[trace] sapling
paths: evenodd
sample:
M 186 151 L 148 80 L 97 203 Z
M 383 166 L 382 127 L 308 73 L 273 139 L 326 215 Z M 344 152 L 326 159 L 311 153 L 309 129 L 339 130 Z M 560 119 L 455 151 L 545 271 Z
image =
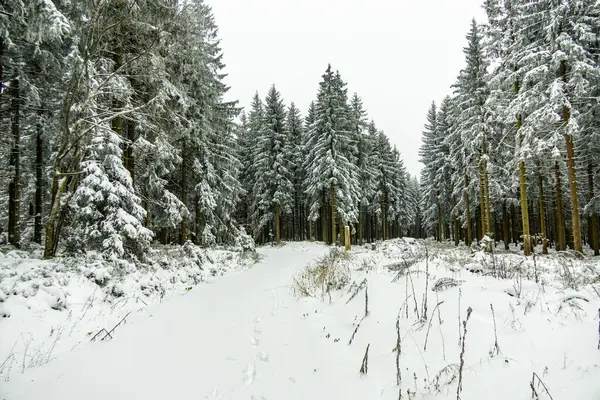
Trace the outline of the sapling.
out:
M 467 328 L 467 324 L 473 310 L 470 306 L 467 310 L 467 315 L 466 320 L 462 322 L 463 326 L 463 330 L 461 348 L 459 368 L 458 384 L 457 389 L 457 400 L 460 400 L 460 395 L 462 391 L 462 382 L 464 363 L 465 344 L 466 340 Z

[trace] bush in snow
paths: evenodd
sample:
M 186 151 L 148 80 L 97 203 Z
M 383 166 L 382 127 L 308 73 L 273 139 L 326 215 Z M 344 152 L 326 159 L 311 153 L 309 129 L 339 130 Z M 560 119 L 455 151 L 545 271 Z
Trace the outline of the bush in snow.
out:
M 348 253 L 341 251 L 336 248 L 332 248 L 329 254 L 320 259 L 315 265 L 311 265 L 307 267 L 296 276 L 294 280 L 296 288 L 302 296 L 314 296 L 319 288 L 323 295 L 331 290 L 339 290 L 346 286 L 350 281 L 350 273 L 349 262 L 350 256 Z

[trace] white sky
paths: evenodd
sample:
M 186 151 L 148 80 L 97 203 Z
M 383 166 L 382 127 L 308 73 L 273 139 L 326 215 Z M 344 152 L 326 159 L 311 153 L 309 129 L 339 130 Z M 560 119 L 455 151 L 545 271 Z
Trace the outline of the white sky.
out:
M 421 168 L 417 155 L 426 114 L 432 100 L 438 103 L 447 94 L 464 62 L 462 49 L 466 44 L 465 36 L 472 18 L 483 21 L 482 0 L 206 0 L 212 7 L 220 32 L 228 77 L 225 81 L 231 86 L 230 98 L 240 100 L 241 106 L 247 107 L 256 91 L 264 98 L 271 84 L 275 84 L 287 104 L 294 102 L 304 112 L 315 97 L 321 77 L 330 62 L 348 84 L 349 96 L 355 91 L 361 96 L 369 115 L 399 149 L 410 174 L 418 174 Z

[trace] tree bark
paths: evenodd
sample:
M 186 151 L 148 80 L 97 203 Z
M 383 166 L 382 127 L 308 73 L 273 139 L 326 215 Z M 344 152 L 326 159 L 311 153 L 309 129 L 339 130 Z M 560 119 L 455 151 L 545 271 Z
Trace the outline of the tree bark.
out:
M 520 171 L 520 188 L 521 206 L 521 210 L 523 230 L 523 238 L 524 252 L 525 256 L 531 255 L 531 240 L 529 226 L 529 216 L 527 196 L 526 179 L 525 165 L 524 161 L 520 161 L 519 167 Z
M 570 135 L 565 135 L 567 150 L 570 186 L 571 200 L 572 216 L 571 214 L 572 226 L 573 241 L 574 251 L 583 252 L 581 233 L 580 222 L 578 191 L 577 187 L 575 165 L 575 158 L 573 141 L 573 137 Z M 566 112 L 567 116 L 570 111 L 565 106 L 563 110 L 563 116 Z M 568 121 L 568 117 L 564 121 Z
M 442 240 L 442 214 L 440 205 L 438 199 L 437 206 L 437 239 L 440 243 Z M 438 196 L 439 198 L 439 194 L 438 192 Z
M 335 243 L 336 241 L 336 229 L 335 208 L 335 189 L 333 183 L 331 183 L 330 186 L 331 207 L 330 211 L 331 227 L 331 244 Z
M 483 173 L 483 162 L 480 158 L 479 173 L 479 193 L 480 219 L 481 239 L 486 233 L 485 203 L 485 193 Z
M 322 211 L 321 221 L 322 231 L 322 238 L 323 242 L 328 243 L 329 243 L 328 233 L 327 206 L 327 201 L 326 203 L 327 198 L 325 190 L 324 189 L 322 196 L 323 200 Z
M 187 206 L 187 155 L 185 139 L 182 144 L 181 161 L 181 179 L 180 184 L 181 189 L 180 194 L 182 203 Z M 185 218 L 183 218 L 180 224 L 179 244 L 183 245 L 187 238 L 187 224 Z
M 275 227 L 276 242 L 278 245 L 281 241 L 281 229 L 280 225 L 281 223 L 280 206 L 276 205 Z
M 466 173 L 465 174 L 465 197 L 466 215 L 467 235 L 465 243 L 469 248 L 472 244 L 472 226 L 470 212 L 470 204 L 468 190 L 468 177 Z
M 561 177 L 560 170 L 558 162 L 555 162 L 556 194 L 556 204 L 557 210 L 556 214 L 557 232 L 557 251 L 566 251 L 566 238 L 565 229 L 564 210 L 562 190 Z
M 504 202 L 502 211 L 503 217 L 503 236 L 504 246 L 505 250 L 509 250 L 510 239 L 509 224 L 509 216 L 507 211 L 506 202 Z
M 598 226 L 598 214 L 596 210 L 592 210 L 590 219 L 591 231 L 591 246 L 594 251 L 594 255 L 596 256 L 600 255 L 600 244 Z M 590 200 L 595 197 L 594 186 L 593 166 L 591 162 L 588 165 L 588 174 L 589 196 Z
M 460 238 L 459 222 L 455 212 L 453 211 L 452 216 L 453 220 L 453 237 L 455 245 L 456 246 L 460 245 L 459 244 Z M 453 210 L 456 208 L 456 199 L 454 194 L 452 198 L 453 202 Z M 454 189 L 452 189 L 452 192 L 454 192 Z
M 361 206 L 359 202 L 359 210 L 358 223 L 358 227 L 359 245 L 362 246 L 363 244 L 363 225 L 362 218 L 363 220 L 362 204 Z
M 540 172 L 538 175 L 539 199 L 540 229 L 542 240 L 542 250 L 543 254 L 548 254 L 546 229 L 545 216 L 544 194 L 543 189 L 543 180 Z
M 42 224 L 43 202 L 44 179 L 43 174 L 43 142 L 42 131 L 43 129 L 41 119 L 41 112 L 40 112 L 36 130 L 36 160 L 35 164 L 36 178 L 35 203 L 34 232 L 34 241 L 39 244 L 42 244 L 42 231 L 43 229 Z
M 491 213 L 490 199 L 489 192 L 489 182 L 487 162 L 487 144 L 484 136 L 482 147 L 483 145 L 483 154 L 484 158 L 483 163 L 484 181 L 485 201 L 485 208 L 486 228 L 487 228 L 485 233 L 487 234 L 492 232 Z
M 572 224 L 573 246 L 575 251 L 582 252 L 583 250 L 580 223 L 580 215 L 578 194 L 575 165 L 575 155 L 573 139 L 572 135 L 566 133 L 565 136 L 567 154 L 571 201 L 572 217 Z M 562 109 L 562 121 L 564 126 L 566 127 L 570 121 L 571 111 L 569 107 L 565 104 Z M 560 64 L 558 74 L 566 83 L 567 64 L 563 59 Z
M 124 163 L 126 168 L 129 172 L 131 176 L 132 183 L 135 183 L 135 161 L 133 149 L 133 145 L 135 140 L 135 121 L 128 119 L 127 122 L 127 133 L 126 144 L 124 154 Z
M 20 85 L 19 78 L 15 78 L 10 82 L 12 124 L 11 122 L 12 144 L 9 163 L 12 175 L 9 185 L 9 202 L 8 235 L 9 243 L 18 248 L 21 242 L 20 221 L 21 183 L 21 170 L 20 159 L 21 155 L 20 142 L 21 137 L 20 114 Z

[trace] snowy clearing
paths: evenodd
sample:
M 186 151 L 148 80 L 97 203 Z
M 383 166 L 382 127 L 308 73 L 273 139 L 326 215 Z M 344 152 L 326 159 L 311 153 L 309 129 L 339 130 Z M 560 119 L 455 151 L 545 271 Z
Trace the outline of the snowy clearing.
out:
M 461 399 L 528 399 L 532 397 L 531 380 L 536 373 L 533 387 L 540 399 L 549 399 L 544 384 L 553 399 L 600 399 L 599 307 L 598 260 L 576 260 L 563 253 L 524 260 L 520 255 L 502 252 L 492 256 L 430 242 L 401 239 L 380 243 L 376 249 L 354 247 L 352 253 L 334 252 L 317 243 L 288 243 L 280 247 L 258 249 L 262 259 L 249 270 L 231 273 L 208 285 L 202 285 L 131 315 L 110 340 L 81 345 L 75 351 L 58 353 L 52 362 L 14 374 L 0 385 L 0 399 L 47 399 L 142 399 L 186 398 L 215 399 L 398 399 L 400 389 L 404 399 L 456 399 L 462 343 L 459 337 L 459 321 L 465 321 L 468 307 L 473 309 L 466 325 Z M 401 383 L 397 386 L 397 325 L 400 333 L 400 354 L 398 361 Z M 63 314 L 67 311 L 31 311 L 31 315 Z M 365 293 L 368 297 L 368 313 L 365 317 Z M 364 364 L 366 346 L 369 358 Z

